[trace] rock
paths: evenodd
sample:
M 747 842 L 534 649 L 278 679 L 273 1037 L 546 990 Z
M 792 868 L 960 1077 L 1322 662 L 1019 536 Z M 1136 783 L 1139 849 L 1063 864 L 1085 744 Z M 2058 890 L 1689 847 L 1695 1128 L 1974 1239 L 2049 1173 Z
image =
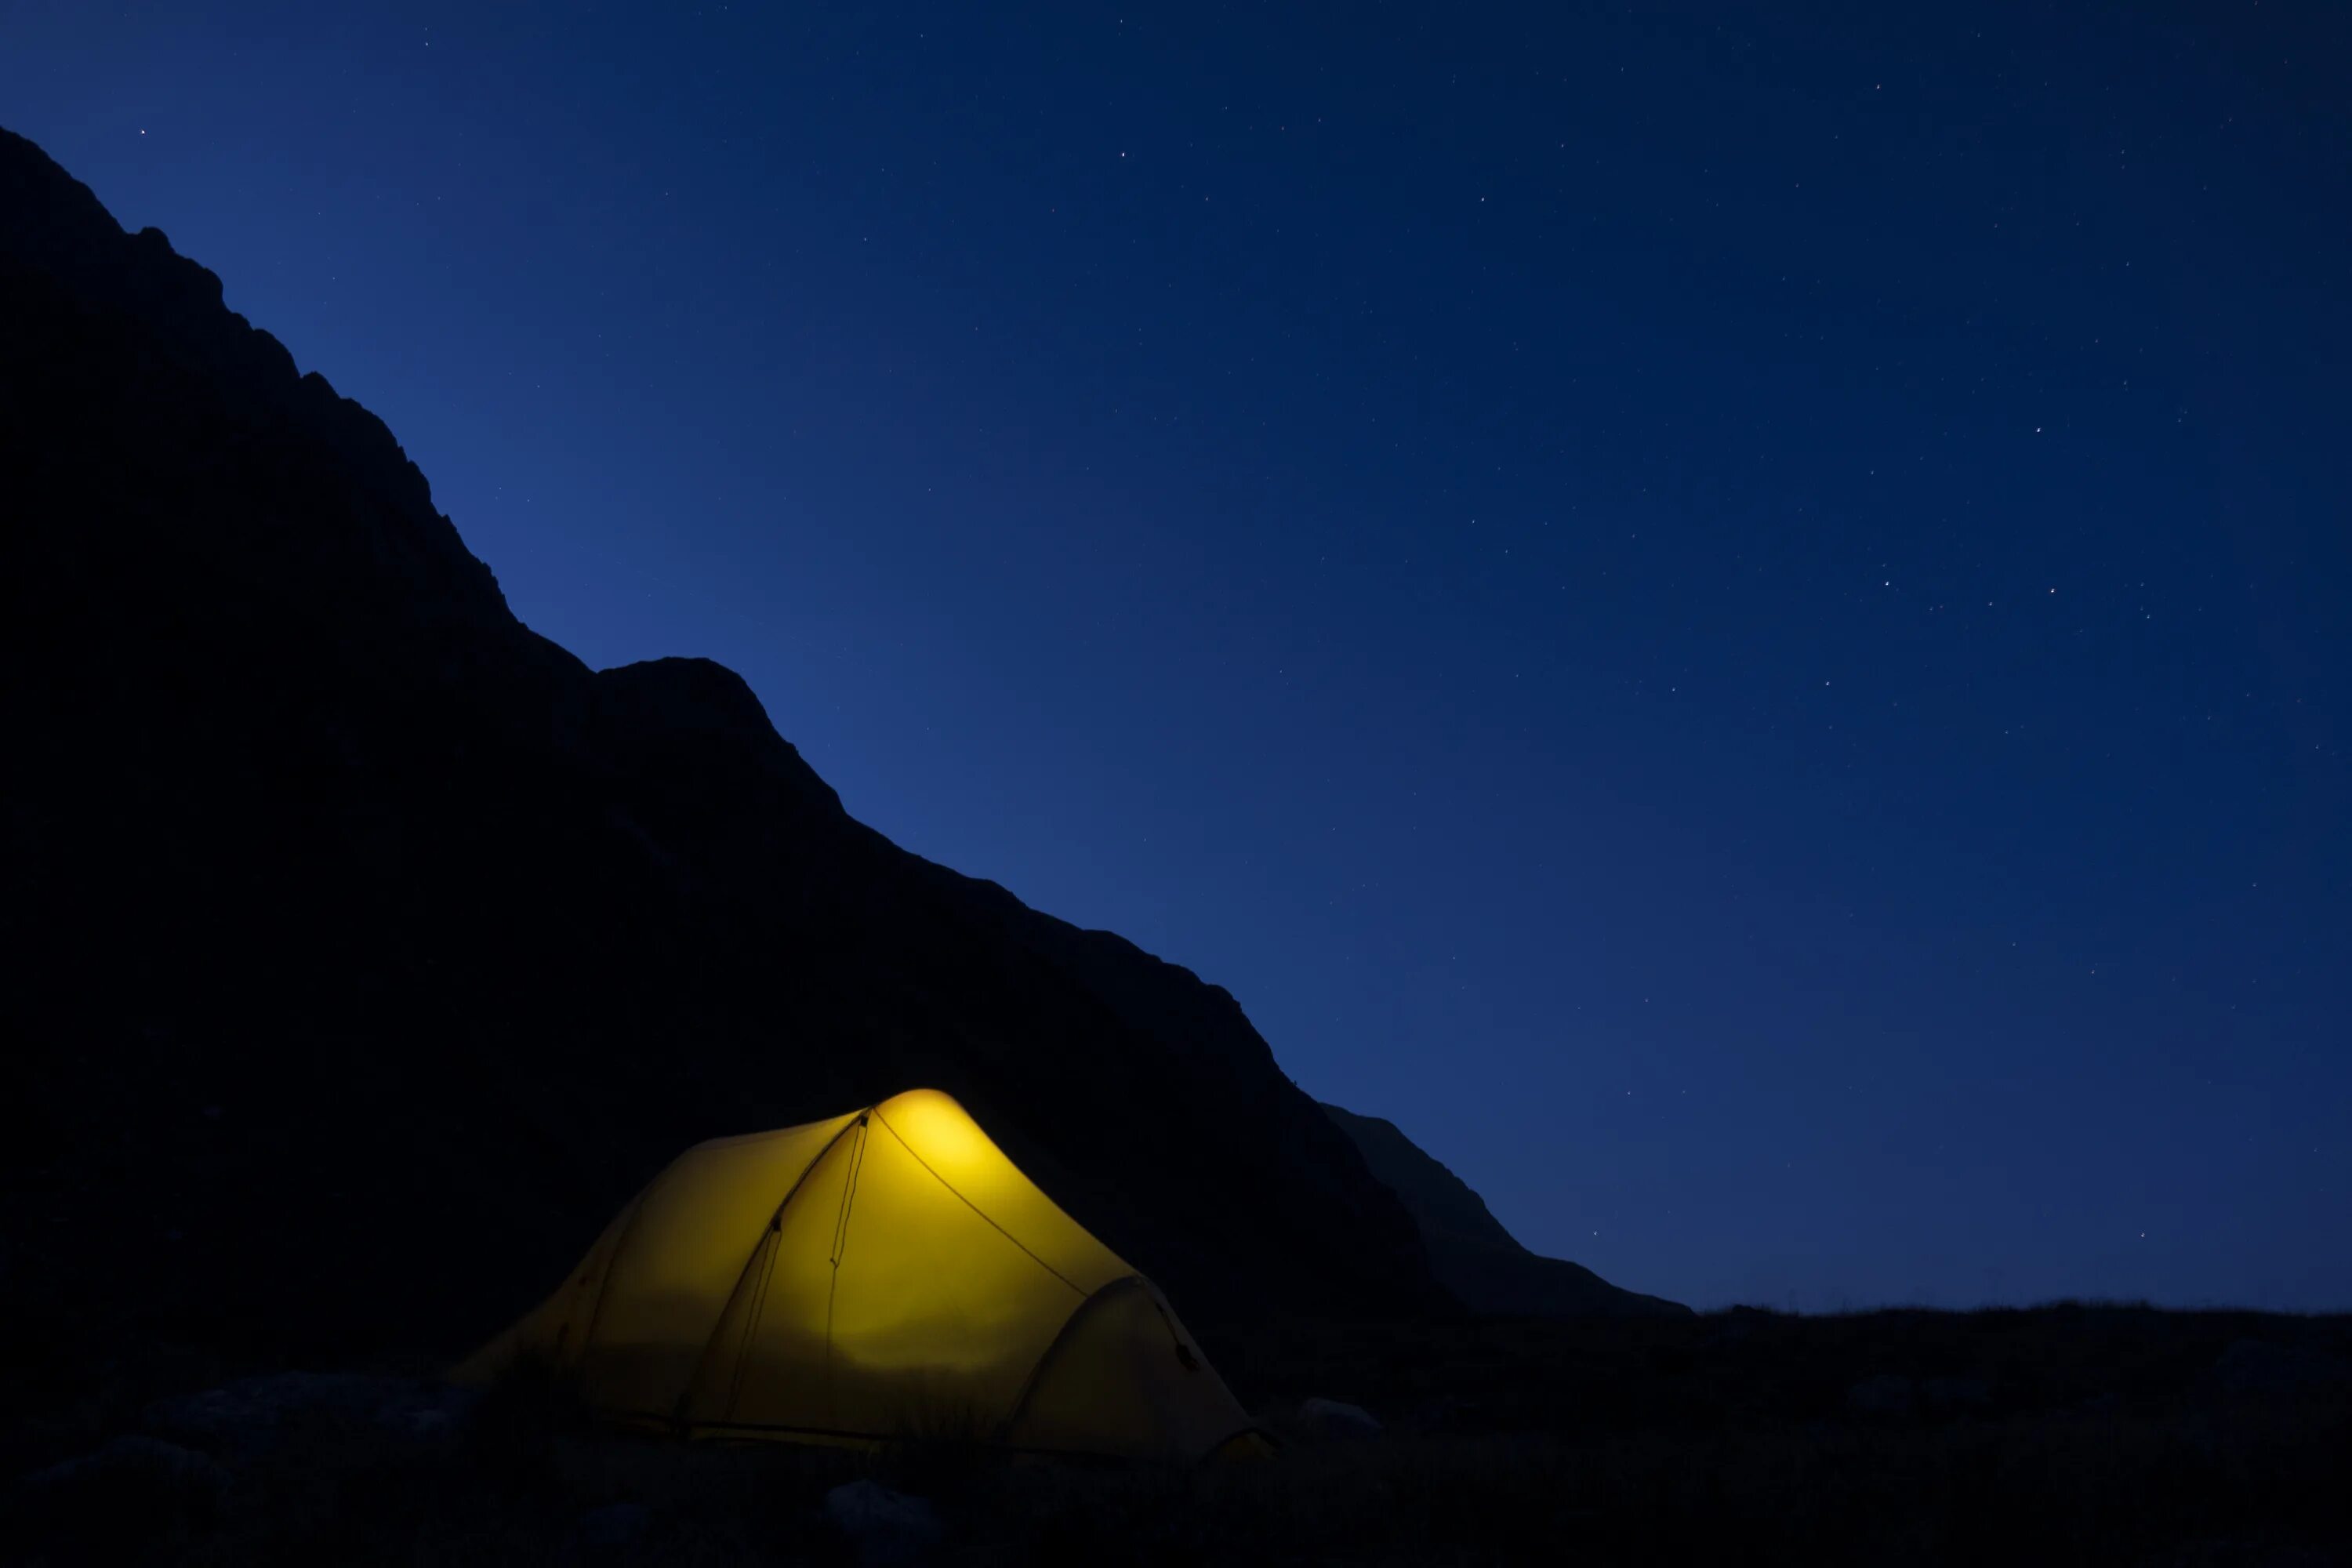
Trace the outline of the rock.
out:
M 436 1383 L 409 1384 L 377 1405 L 373 1418 L 377 1425 L 415 1439 L 434 1439 L 455 1433 L 472 1414 L 481 1396 L 479 1390 Z
M 243 1379 L 218 1388 L 155 1402 L 143 1412 L 143 1424 L 152 1432 L 218 1451 L 247 1455 L 272 1448 L 298 1424 L 371 1427 L 417 1439 L 431 1439 L 456 1430 L 478 1397 L 475 1390 L 362 1374 L 290 1372 Z
M 1908 1414 L 1913 1407 L 1916 1393 L 1912 1378 L 1895 1374 L 1879 1374 L 1856 1383 L 1847 1390 L 1846 1402 L 1850 1409 L 1864 1415 L 1886 1415 Z
M 1306 1400 L 1298 1406 L 1297 1422 L 1302 1430 L 1313 1436 L 1328 1439 L 1355 1439 L 1378 1436 L 1382 1430 L 1381 1423 L 1360 1406 L 1316 1396 Z
M 583 1545 L 601 1551 L 623 1548 L 636 1544 L 646 1535 L 652 1525 L 652 1511 L 643 1504 L 625 1501 L 604 1505 L 586 1511 L 581 1517 L 576 1527 L 579 1539 Z
M 861 1479 L 834 1487 L 825 1495 L 824 1516 L 852 1542 L 863 1564 L 896 1564 L 917 1561 L 937 1544 L 943 1532 L 927 1500 L 890 1490 L 873 1481 Z
M 125 1525 L 159 1526 L 175 1513 L 208 1511 L 217 1504 L 229 1483 L 229 1472 L 208 1456 L 150 1436 L 133 1434 L 118 1436 L 95 1452 L 38 1469 L 19 1478 L 11 1489 L 32 1505 L 34 1513 L 67 1523 L 78 1515 L 113 1515 L 107 1522 L 118 1529 Z

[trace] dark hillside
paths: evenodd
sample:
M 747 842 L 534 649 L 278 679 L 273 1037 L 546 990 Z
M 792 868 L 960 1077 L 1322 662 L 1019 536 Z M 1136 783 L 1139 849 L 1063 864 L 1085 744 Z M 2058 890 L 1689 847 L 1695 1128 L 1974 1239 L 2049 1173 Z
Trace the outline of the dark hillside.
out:
M 384 426 L 223 305 L 219 280 L 151 230 L 131 236 L 35 145 L 0 132 L 0 583 L 6 625 L 0 939 L 8 956 L 0 1293 L 60 1368 L 137 1335 L 263 1357 L 466 1347 L 550 1286 L 631 1191 L 690 1141 L 816 1117 L 919 1083 L 955 1092 L 1051 1193 L 1202 1320 L 1246 1300 L 1299 1312 L 1448 1310 L 1408 1215 L 1272 1057 L 1230 994 L 1108 934 L 1081 931 L 899 849 L 850 818 L 730 671 L 675 658 L 596 673 L 517 622 Z
M 1416 1144 L 1391 1121 L 1326 1104 L 1322 1109 L 1354 1141 L 1376 1177 L 1398 1194 L 1420 1227 L 1439 1279 L 1464 1304 L 1479 1313 L 1512 1317 L 1554 1317 L 1688 1315 L 1681 1304 L 1617 1288 L 1580 1264 L 1531 1253 L 1496 1220 L 1478 1193 Z

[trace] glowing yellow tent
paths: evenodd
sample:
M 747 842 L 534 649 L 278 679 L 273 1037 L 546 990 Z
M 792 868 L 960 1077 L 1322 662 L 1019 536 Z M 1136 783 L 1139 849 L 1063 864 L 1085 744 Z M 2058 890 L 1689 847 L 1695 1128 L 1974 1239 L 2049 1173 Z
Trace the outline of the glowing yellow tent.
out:
M 618 1215 L 557 1293 L 458 1368 L 461 1380 L 485 1381 L 521 1356 L 544 1358 L 604 1415 L 696 1436 L 849 1441 L 957 1433 L 1034 1450 L 1198 1458 L 1252 1430 L 1247 1417 L 1155 1288 L 1056 1207 L 946 1094 L 919 1089 L 830 1121 L 699 1144 L 680 1156 Z

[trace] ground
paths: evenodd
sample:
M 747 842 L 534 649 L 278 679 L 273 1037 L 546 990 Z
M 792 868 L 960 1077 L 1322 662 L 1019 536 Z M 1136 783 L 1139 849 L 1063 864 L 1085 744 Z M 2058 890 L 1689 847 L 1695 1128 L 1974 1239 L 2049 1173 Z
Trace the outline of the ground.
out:
M 950 1436 L 873 1454 L 808 1448 L 688 1447 L 594 1428 L 549 1390 L 508 1386 L 447 1423 L 403 1406 L 391 1422 L 322 1407 L 259 1436 L 161 1423 L 126 1362 L 78 1405 L 15 1430 L 0 1546 L 26 1563 L 835 1563 L 922 1560 L 944 1563 L 2052 1563 L 2304 1568 L 2352 1560 L 2352 1320 L 2067 1306 L 1965 1314 L 1904 1311 L 1811 1319 L 1738 1310 L 1681 1321 L 1233 1326 L 1202 1335 L 1239 1394 L 1287 1441 L 1272 1459 L 1181 1468 L 1013 1461 Z M 916 1526 L 846 1533 L 825 1507 L 832 1489 L 860 1479 L 922 1502 Z M 1379 1434 L 1351 1437 L 1312 1431 L 1298 1409 L 1311 1396 L 1359 1405 L 1381 1421 Z M 59 1458 L 96 1451 L 114 1459 L 58 1471 Z M 190 1363 L 155 1360 L 184 1384 Z

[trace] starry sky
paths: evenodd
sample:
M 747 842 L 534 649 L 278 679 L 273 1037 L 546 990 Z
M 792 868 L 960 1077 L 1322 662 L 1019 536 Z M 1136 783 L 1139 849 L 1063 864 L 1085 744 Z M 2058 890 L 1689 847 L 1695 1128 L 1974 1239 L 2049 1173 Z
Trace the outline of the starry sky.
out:
M 16 5 L 0 53 L 0 119 L 224 278 L 227 300 L 391 425 L 522 618 L 597 666 L 688 653 L 732 665 L 855 814 L 911 847 L 1226 984 L 1309 1092 L 1402 1123 L 1533 1247 L 1698 1306 L 1969 1305 L 2084 1297 L 2352 1309 L 2352 13 L 2338 5 Z

